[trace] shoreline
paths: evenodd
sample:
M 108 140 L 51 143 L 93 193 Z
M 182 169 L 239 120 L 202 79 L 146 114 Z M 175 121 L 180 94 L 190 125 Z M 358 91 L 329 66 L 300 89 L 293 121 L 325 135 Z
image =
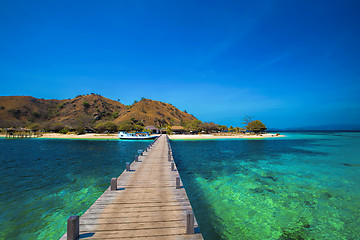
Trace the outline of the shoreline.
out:
M 256 135 L 244 134 L 234 134 L 228 135 L 226 134 L 222 135 L 210 134 L 192 135 L 184 134 L 175 135 L 171 135 L 168 137 L 172 140 L 200 140 L 219 139 L 259 139 L 272 138 L 285 137 L 285 135 L 277 135 L 272 133 L 269 133 L 265 134 Z
M 101 134 L 89 133 L 80 135 L 74 134 L 70 134 L 52 133 L 46 133 L 42 136 L 38 138 L 57 139 L 88 139 L 86 140 L 92 139 L 90 140 L 97 139 L 105 140 L 112 139 L 118 139 L 117 134 Z
M 270 133 L 258 135 L 242 134 L 224 134 L 220 135 L 214 134 L 199 134 L 195 135 L 185 134 L 181 134 L 169 135 L 170 140 L 205 140 L 214 139 L 212 140 L 219 139 L 259 139 L 272 138 L 285 137 L 285 135 L 278 135 Z M 44 133 L 43 136 L 39 137 L 41 139 L 72 139 L 95 140 L 118 140 L 117 134 L 103 134 L 89 133 L 81 135 L 71 134 L 49 133 Z M 6 138 L 1 135 L 0 137 Z

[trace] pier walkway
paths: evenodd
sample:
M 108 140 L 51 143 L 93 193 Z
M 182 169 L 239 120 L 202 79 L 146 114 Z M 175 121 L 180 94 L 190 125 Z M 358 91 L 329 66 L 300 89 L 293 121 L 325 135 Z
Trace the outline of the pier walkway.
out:
M 134 161 L 130 166 L 130 171 L 124 171 L 117 179 L 117 190 L 111 190 L 110 186 L 91 207 L 80 217 L 79 232 L 79 239 L 133 239 L 140 240 L 144 239 L 151 240 L 155 239 L 172 240 L 189 239 L 193 240 L 198 239 L 203 239 L 202 235 L 198 231 L 196 220 L 195 221 L 195 226 L 190 228 L 190 232 L 195 229 L 195 233 L 186 234 L 189 228 L 187 222 L 192 221 L 192 209 L 186 193 L 184 187 L 176 188 L 176 178 L 179 177 L 177 170 L 172 171 L 172 154 L 169 155 L 168 140 L 166 135 L 161 135 L 143 155 L 139 156 L 138 162 Z M 66 234 L 60 239 L 69 239 Z M 68 235 L 69 233 L 69 217 L 68 224 Z

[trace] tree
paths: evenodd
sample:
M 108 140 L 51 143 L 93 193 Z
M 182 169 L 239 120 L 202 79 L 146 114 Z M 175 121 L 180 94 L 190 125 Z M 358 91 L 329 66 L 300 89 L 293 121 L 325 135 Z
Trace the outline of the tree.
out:
M 266 130 L 267 128 L 261 121 L 257 120 L 253 121 L 252 121 L 246 126 L 246 130 L 248 131 L 252 131 L 256 133 L 262 132 Z
M 59 133 L 66 134 L 70 131 L 68 128 L 65 127 L 59 131 Z
M 228 132 L 233 132 L 234 130 L 233 126 L 230 126 L 228 130 L 230 131 Z
M 209 124 L 208 122 L 210 132 L 218 132 L 219 130 L 219 125 L 212 122 L 210 122 Z
M 36 123 L 33 124 L 27 127 L 29 128 L 29 129 L 33 131 L 37 131 L 41 129 L 41 128 L 40 124 Z
M 118 128 L 118 126 L 114 123 L 110 121 L 105 123 L 106 125 L 106 130 L 111 133 L 117 132 Z
M 238 133 L 242 131 L 246 131 L 245 130 L 244 128 L 236 127 L 234 129 L 236 133 Z
M 58 132 L 64 128 L 65 127 L 63 123 L 52 123 L 50 126 L 49 130 L 51 131 Z
M 85 134 L 85 127 L 84 126 L 80 124 L 80 126 L 79 124 L 76 128 L 76 132 L 78 135 Z
M 144 129 L 144 127 L 140 125 L 133 125 L 133 130 L 138 132 L 142 132 Z
M 211 132 L 215 132 L 218 131 L 219 127 L 219 125 L 212 122 L 205 122 L 201 124 L 201 126 L 202 130 L 206 132 L 207 133 Z
M 88 115 L 82 115 L 78 117 L 72 122 L 73 127 L 74 126 L 76 130 L 81 130 L 78 132 L 82 132 L 82 129 L 84 129 L 84 134 L 87 129 L 93 129 L 94 125 L 94 120 L 92 116 Z M 71 127 L 72 130 L 74 128 L 72 127 Z
M 106 125 L 103 121 L 102 123 L 98 123 L 95 127 L 96 132 L 101 133 L 105 132 L 106 130 Z
M 125 131 L 129 132 L 134 131 L 143 131 L 144 129 L 143 122 L 141 121 L 136 121 L 136 123 L 133 122 L 135 121 L 124 121 L 126 122 L 122 122 L 118 128 L 119 131 Z
M 201 126 L 202 122 L 199 120 L 193 120 L 189 122 L 185 125 L 185 130 L 189 132 L 200 132 L 201 130 Z
M 170 125 L 167 125 L 166 128 L 166 132 L 169 136 L 170 135 L 173 133 L 172 130 L 172 129 Z
M 114 123 L 110 121 L 106 122 L 103 122 L 96 125 L 95 130 L 99 133 L 105 132 L 106 131 L 110 133 L 112 133 L 117 132 L 118 128 L 118 126 Z
M 245 116 L 243 120 L 243 124 L 246 125 L 247 125 L 251 122 L 252 122 L 255 117 L 256 116 L 252 116 L 246 115 Z
M 133 130 L 133 124 L 132 124 L 128 122 L 125 122 L 121 124 L 118 128 L 119 131 L 124 131 L 129 132 Z
M 225 125 L 220 125 L 219 127 L 220 131 L 225 132 L 227 132 L 228 131 L 228 127 Z

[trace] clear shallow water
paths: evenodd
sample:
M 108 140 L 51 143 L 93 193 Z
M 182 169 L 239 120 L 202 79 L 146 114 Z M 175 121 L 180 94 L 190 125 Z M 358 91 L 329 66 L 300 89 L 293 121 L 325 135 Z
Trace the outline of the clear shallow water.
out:
M 302 133 L 300 134 L 287 134 L 286 138 L 259 140 L 172 141 L 176 161 L 202 232 L 206 240 L 217 239 L 360 239 L 360 133 Z M 126 161 L 132 160 L 138 149 L 145 148 L 150 142 L 136 142 L 36 139 L 6 140 L 0 138 L 0 239 L 58 239 L 66 230 L 66 221 L 69 215 L 83 213 L 103 192 L 109 185 L 110 178 L 118 175 L 123 171 Z
M 75 214 L 82 215 L 106 189 L 110 185 L 110 178 L 119 176 L 125 168 L 125 163 L 133 160 L 137 150 L 146 148 L 151 141 L 117 141 L 36 139 L 19 139 L 11 140 L 0 138 L 0 239 L 59 239 L 66 231 L 66 221 L 69 216 Z
M 352 239 L 360 239 L 360 133 L 288 133 L 286 138 L 255 140 L 218 140 L 196 141 L 171 141 L 174 157 L 202 232 L 206 240 L 217 239 Z

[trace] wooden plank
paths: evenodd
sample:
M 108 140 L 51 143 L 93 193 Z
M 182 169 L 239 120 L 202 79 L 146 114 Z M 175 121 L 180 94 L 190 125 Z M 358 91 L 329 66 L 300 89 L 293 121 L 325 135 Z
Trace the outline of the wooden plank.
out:
M 176 178 L 180 176 L 177 171 L 171 171 L 171 163 L 168 159 L 168 145 L 166 136 L 162 135 L 148 152 L 144 152 L 143 156 L 139 156 L 138 162 L 133 162 L 130 166 L 130 171 L 124 171 L 117 179 L 117 184 L 118 190 L 114 191 L 106 190 L 103 194 L 80 218 L 80 238 L 99 239 L 162 239 L 166 240 L 181 239 L 203 239 L 201 233 L 193 234 L 186 234 L 186 213 L 192 210 L 191 206 L 184 188 L 176 189 Z M 66 234 L 61 238 L 66 240 Z M 195 227 L 197 227 L 196 219 L 195 221 Z
M 86 231 L 80 231 L 81 235 L 94 233 L 93 239 L 94 238 L 109 238 L 109 237 L 113 238 L 124 239 L 130 238 L 151 237 L 159 237 L 163 236 L 180 235 L 185 235 L 185 227 L 181 228 L 160 228 L 144 229 L 126 230 L 120 231 L 122 230 L 110 230 L 110 228 L 114 228 L 114 226 L 105 225 L 109 227 L 109 230 L 97 231 L 90 232 Z

